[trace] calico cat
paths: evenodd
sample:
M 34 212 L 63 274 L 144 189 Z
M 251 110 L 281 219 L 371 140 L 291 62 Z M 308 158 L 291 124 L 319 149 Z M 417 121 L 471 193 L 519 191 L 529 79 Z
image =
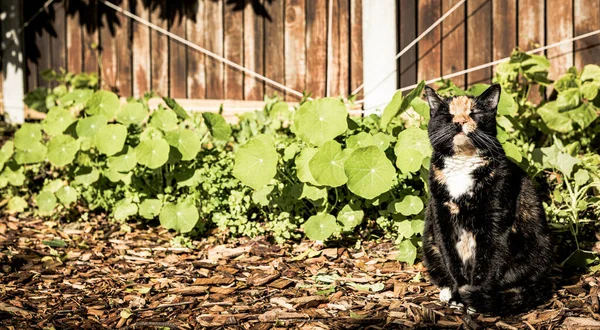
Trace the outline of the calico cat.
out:
M 537 306 L 550 296 L 551 286 L 547 276 L 552 260 L 549 232 L 542 204 L 531 181 L 521 169 L 507 158 L 496 136 L 496 116 L 501 90 L 500 85 L 493 85 L 478 97 L 462 96 L 442 98 L 432 89 L 426 86 L 426 94 L 430 108 L 429 136 L 433 151 L 431 160 L 429 180 L 430 196 L 427 207 L 423 239 L 424 259 L 431 281 L 441 289 L 440 300 L 454 302 L 483 313 L 512 314 Z

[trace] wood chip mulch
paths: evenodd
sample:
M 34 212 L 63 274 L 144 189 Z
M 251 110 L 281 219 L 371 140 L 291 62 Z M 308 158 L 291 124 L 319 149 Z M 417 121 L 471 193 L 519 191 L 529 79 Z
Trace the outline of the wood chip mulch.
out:
M 2 217 L 0 221 L 0 329 L 290 329 L 395 329 L 414 328 L 585 329 L 600 328 L 598 289 L 599 277 L 581 275 L 569 283 L 557 281 L 554 298 L 534 311 L 507 318 L 476 314 L 467 315 L 438 301 L 439 290 L 427 282 L 425 269 L 419 264 L 408 268 L 396 260 L 396 252 L 392 242 L 369 243 L 351 248 L 320 246 L 310 242 L 292 245 L 274 245 L 263 239 L 237 239 L 225 244 L 214 237 L 192 242 L 193 248 L 173 246 L 174 234 L 161 228 L 132 224 L 125 226 L 99 218 L 72 223 L 53 222 L 29 218 Z

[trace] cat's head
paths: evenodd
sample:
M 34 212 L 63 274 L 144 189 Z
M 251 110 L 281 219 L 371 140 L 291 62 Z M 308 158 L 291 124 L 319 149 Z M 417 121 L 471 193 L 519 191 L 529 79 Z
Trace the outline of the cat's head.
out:
M 497 145 L 496 132 L 496 113 L 501 91 L 500 85 L 496 84 L 491 86 L 478 97 L 464 96 L 458 96 L 447 98 L 440 97 L 431 87 L 425 87 L 425 91 L 430 108 L 429 136 L 432 147 L 437 152 L 448 155 L 462 154 L 471 156 L 481 150 L 489 150 Z

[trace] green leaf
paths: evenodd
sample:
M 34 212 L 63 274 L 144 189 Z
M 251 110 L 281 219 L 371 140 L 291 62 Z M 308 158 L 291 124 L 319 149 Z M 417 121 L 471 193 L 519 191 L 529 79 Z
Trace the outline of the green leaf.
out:
M 128 172 L 134 169 L 137 164 L 137 157 L 135 149 L 129 146 L 126 146 L 125 151 L 119 154 L 112 156 L 108 158 L 108 166 L 116 171 L 121 172 Z
M 61 203 L 66 206 L 77 202 L 78 196 L 77 190 L 73 188 L 70 186 L 62 186 L 55 194 L 56 196 Z
M 3 178 L 11 185 L 16 187 L 21 186 L 25 183 L 26 178 L 24 174 L 24 168 L 13 163 L 6 166 L 4 170 L 0 175 Z
M 177 129 L 178 122 L 178 118 L 176 114 L 173 110 L 168 109 L 164 110 L 158 108 L 152 115 L 150 120 L 150 124 L 156 128 L 160 129 L 161 131 L 166 132 L 171 131 Z
M 330 237 L 337 229 L 337 226 L 335 217 L 327 213 L 320 213 L 310 217 L 303 225 L 304 231 L 307 237 L 312 240 L 320 241 L 324 241 Z
M 93 138 L 101 129 L 107 125 L 107 120 L 105 116 L 101 115 L 96 115 L 83 118 L 79 119 L 76 126 L 76 132 L 78 137 L 84 137 Z
M 401 107 L 403 99 L 403 91 L 397 91 L 393 96 L 391 101 L 386 105 L 382 114 L 380 124 L 382 129 L 386 129 L 389 124 L 397 115 L 401 113 Z
M 374 146 L 362 148 L 354 150 L 348 159 L 346 160 L 344 168 L 348 181 L 347 185 L 350 191 L 359 196 L 368 199 L 372 199 L 388 191 L 391 187 L 396 175 L 396 172 L 390 160 L 386 157 L 385 153 Z
M 580 162 L 579 159 L 576 158 L 568 154 L 564 153 L 559 153 L 557 159 L 557 166 L 558 168 L 565 176 L 570 177 L 574 166 Z
M 590 178 L 588 170 L 580 169 L 575 173 L 574 178 L 576 183 L 580 186 L 581 186 L 588 182 Z
M 510 142 L 505 142 L 502 146 L 507 156 L 517 163 L 520 163 L 522 160 L 522 155 L 516 145 Z
M 96 115 L 100 114 L 107 118 L 108 120 L 113 119 L 120 108 L 120 102 L 117 95 L 109 91 L 103 90 L 99 90 L 93 94 L 91 98 L 87 101 L 86 106 L 87 106 L 86 113 L 90 115 Z
M 146 199 L 144 200 L 143 200 L 139 207 L 139 215 L 146 219 L 153 219 L 160 214 L 162 206 L 162 202 L 160 200 L 156 199 Z
M 325 200 L 327 197 L 327 188 L 322 187 L 318 187 L 308 184 L 303 184 L 302 187 L 302 192 L 299 198 L 301 199 L 304 198 L 314 201 Z
M 50 163 L 52 163 L 54 166 L 61 167 L 72 163 L 79 148 L 78 142 L 72 137 L 68 135 L 57 135 L 50 140 L 48 144 L 47 151 L 47 157 Z
M 163 99 L 167 105 L 169 107 L 175 112 L 178 117 L 184 120 L 188 118 L 189 118 L 189 116 L 185 110 L 172 98 L 167 97 L 163 97 Z
M 32 143 L 38 142 L 42 139 L 41 125 L 39 124 L 24 123 L 14 134 L 14 145 L 16 149 L 21 150 L 25 150 L 29 148 Z
M 28 205 L 27 201 L 23 198 L 19 196 L 13 196 L 9 201 L 7 205 L 7 210 L 9 214 L 12 214 L 24 212 L 24 211 L 28 206 Z
M 228 140 L 232 133 L 231 127 L 220 114 L 208 112 L 202 114 L 206 125 L 209 129 L 213 138 L 220 140 Z
M 253 202 L 262 206 L 266 206 L 269 205 L 270 201 L 268 197 L 274 189 L 274 186 L 270 185 L 268 185 L 258 190 L 255 190 L 252 195 L 252 200 Z
M 158 139 L 163 139 L 164 135 L 162 131 L 152 126 L 147 126 L 145 130 L 140 134 L 140 141 Z
M 322 98 L 305 102 L 294 114 L 293 119 L 293 123 L 295 127 L 296 133 L 302 140 L 313 145 L 320 146 L 326 142 L 333 139 L 346 131 L 348 127 L 346 119 L 349 115 L 345 105 L 339 99 L 333 98 Z
M 351 149 L 355 149 L 368 146 L 375 145 L 374 138 L 371 134 L 365 132 L 361 132 L 359 133 L 351 136 L 347 138 L 346 143 L 346 147 Z
M 581 73 L 580 77 L 581 81 L 589 81 L 587 80 L 598 82 L 600 83 L 600 68 L 598 65 L 592 64 L 587 64 L 589 65 L 585 65 Z
M 137 161 L 139 164 L 144 165 L 151 169 L 156 169 L 163 165 L 167 162 L 169 155 L 169 144 L 163 139 L 154 139 L 148 140 L 141 141 L 135 149 Z
M 403 238 L 410 239 L 414 234 L 414 232 L 411 225 L 412 221 L 408 220 L 404 220 L 397 223 L 397 231 L 399 235 L 399 237 L 405 239 Z
M 401 172 L 405 174 L 418 172 L 422 165 L 423 161 L 426 157 L 420 152 L 416 150 L 412 149 L 406 149 L 402 151 L 400 156 L 397 156 L 396 162 L 396 166 L 400 169 Z
M 141 103 L 135 102 L 129 102 L 121 108 L 121 109 L 116 115 L 116 120 L 120 123 L 126 126 L 135 125 L 140 126 L 146 118 L 148 114 L 148 112 Z
M 552 101 L 545 104 L 539 108 L 538 108 L 537 112 L 541 117 L 545 124 L 551 129 L 558 132 L 565 133 L 572 131 L 572 121 L 569 116 L 564 113 L 559 112 L 555 101 Z
M 89 167 L 79 167 L 75 172 L 75 177 L 74 184 L 79 185 L 85 186 L 89 186 L 98 180 L 100 175 L 99 171 L 97 169 Z
M 580 93 L 578 88 L 570 88 L 558 94 L 556 101 L 556 105 L 559 111 L 569 110 L 578 107 L 581 101 L 580 98 Z
M 200 150 L 201 148 L 200 140 L 198 136 L 194 131 L 187 129 L 180 129 L 166 133 L 165 138 L 169 145 L 175 148 L 180 152 L 182 157 L 181 160 L 186 161 L 194 159 Z
M 393 139 L 393 137 L 385 133 L 381 132 L 377 133 L 373 136 L 373 144 L 379 148 L 380 150 L 385 151 L 389 148 L 390 144 Z
M 54 193 L 47 191 L 42 191 L 36 196 L 35 200 L 39 210 L 42 214 L 48 214 L 52 212 L 57 203 L 57 200 L 54 194 Z
M 127 135 L 127 129 L 124 125 L 118 124 L 110 124 L 103 127 L 99 130 L 95 136 L 95 144 L 97 148 L 100 152 L 109 156 L 113 155 L 123 150 L 124 145 Z
M 64 182 L 60 179 L 56 179 L 48 181 L 44 186 L 43 185 L 42 191 L 49 191 L 53 193 L 56 193 L 60 188 L 64 186 Z
M 296 169 L 297 177 L 301 182 L 310 183 L 313 185 L 317 186 L 318 184 L 311 174 L 309 167 L 309 161 L 313 158 L 317 151 L 317 148 L 313 148 L 307 147 L 302 150 L 295 160 Z
M 412 100 L 411 103 L 412 108 L 421 116 L 425 119 L 428 120 L 430 119 L 430 109 L 428 103 L 422 99 L 417 97 Z
M 411 222 L 411 227 L 414 234 L 422 234 L 424 229 L 424 221 L 419 219 L 413 219 Z
M 396 204 L 396 208 L 401 214 L 405 216 L 414 215 L 419 213 L 423 210 L 424 206 L 423 202 L 419 197 L 410 195 L 406 195 L 402 200 L 402 201 Z
M 416 258 L 417 250 L 416 248 L 410 240 L 406 239 L 405 238 L 398 246 L 398 254 L 396 258 L 396 259 L 400 261 L 405 262 L 411 266 L 414 262 Z
M 347 180 L 344 170 L 344 161 L 341 159 L 342 155 L 341 145 L 335 141 L 328 141 L 320 147 L 309 162 L 309 169 L 313 178 L 321 186 L 326 186 L 337 187 L 346 184 Z
M 67 244 L 64 240 L 58 239 L 54 239 L 52 240 L 46 240 L 42 241 L 42 244 L 49 246 L 53 248 L 63 248 L 67 246 Z
M 354 228 L 362 223 L 364 216 L 364 212 L 357 207 L 353 207 L 349 204 L 346 204 L 339 212 L 337 216 L 337 220 L 343 224 L 343 231 L 352 231 Z
M 278 154 L 275 149 L 273 142 L 267 135 L 259 135 L 240 147 L 236 153 L 233 171 L 233 175 L 243 183 L 255 189 L 260 189 L 269 183 L 274 177 L 276 173 L 276 169 L 278 158 Z
M 183 201 L 176 204 L 172 203 L 166 203 L 162 208 L 159 219 L 162 226 L 168 229 L 173 229 L 181 233 L 186 233 L 191 231 L 195 226 L 199 219 L 198 209 L 192 203 Z
M 138 213 L 138 209 L 137 205 L 127 198 L 121 200 L 116 203 L 113 215 L 116 220 L 123 221 L 132 216 Z
M 416 127 L 411 127 L 399 133 L 395 149 L 396 155 L 398 156 L 402 155 L 402 151 L 409 148 L 420 152 L 424 156 L 430 156 L 432 151 L 430 144 L 428 135 L 427 131 Z
M 596 108 L 592 105 L 588 103 L 583 103 L 578 108 L 565 112 L 566 115 L 579 125 L 579 127 L 583 129 L 588 127 L 598 116 Z
M 279 101 L 273 105 L 269 113 L 269 117 L 275 119 L 282 117 L 280 118 L 289 118 L 290 108 L 290 107 L 287 102 Z
M 10 159 L 14 152 L 14 145 L 13 141 L 9 140 L 10 141 L 6 141 L 0 150 L 0 171 L 1 171 L 5 163 Z
M 592 100 L 596 98 L 598 94 L 600 87 L 600 83 L 596 82 L 584 82 L 580 88 L 580 91 L 583 97 L 588 100 Z
M 76 88 L 70 92 L 60 97 L 59 101 L 61 105 L 75 105 L 84 104 L 89 101 L 93 94 L 93 90 L 84 88 L 85 89 Z
M 47 113 L 46 117 L 42 123 L 45 132 L 50 135 L 58 135 L 63 133 L 75 120 L 69 111 L 59 107 L 54 107 Z
M 31 141 L 31 143 L 25 147 L 21 149 L 17 149 L 14 158 L 17 164 L 31 164 L 43 162 L 46 158 L 47 150 L 46 146 L 39 142 L 35 141 Z

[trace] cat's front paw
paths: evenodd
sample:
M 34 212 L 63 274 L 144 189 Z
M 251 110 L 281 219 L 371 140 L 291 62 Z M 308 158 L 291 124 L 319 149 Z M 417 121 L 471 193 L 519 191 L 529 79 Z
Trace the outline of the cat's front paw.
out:
M 441 289 L 439 294 L 439 298 L 441 302 L 449 302 L 452 297 L 452 292 L 451 288 L 447 287 L 445 287 Z

